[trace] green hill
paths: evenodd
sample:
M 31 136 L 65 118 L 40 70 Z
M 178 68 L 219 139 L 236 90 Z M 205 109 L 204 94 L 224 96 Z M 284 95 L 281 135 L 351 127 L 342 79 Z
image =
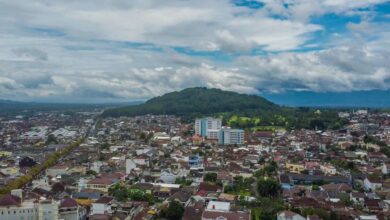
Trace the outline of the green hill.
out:
M 153 98 L 142 104 L 116 108 L 106 110 L 103 114 L 103 117 L 133 116 L 149 114 L 159 115 L 164 114 L 181 116 L 185 120 L 192 120 L 196 117 L 205 116 L 218 116 L 223 118 L 224 124 L 228 124 L 233 127 L 250 128 L 260 129 L 266 126 L 273 126 L 291 128 L 316 128 L 320 129 L 329 128 L 337 128 L 344 124 L 337 116 L 337 111 L 322 109 L 321 114 L 315 113 L 315 109 L 303 108 L 294 108 L 279 106 L 259 96 L 243 94 L 217 89 L 213 89 L 198 87 L 169 93 L 158 97 Z
M 108 110 L 103 114 L 106 116 L 131 116 L 149 114 L 167 114 L 184 116 L 182 115 L 205 114 L 212 114 L 224 112 L 234 112 L 260 109 L 269 111 L 270 110 L 276 110 L 280 108 L 279 106 L 259 96 L 243 94 L 227 91 L 223 91 L 219 89 L 212 89 L 197 87 L 195 88 L 190 88 L 177 92 L 173 92 L 157 97 L 153 98 L 142 104 L 138 105 L 118 108 Z

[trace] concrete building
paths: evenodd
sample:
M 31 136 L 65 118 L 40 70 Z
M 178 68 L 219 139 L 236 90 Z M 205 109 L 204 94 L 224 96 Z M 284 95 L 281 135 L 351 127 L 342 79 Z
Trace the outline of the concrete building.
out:
M 67 220 L 76 220 L 80 219 L 79 213 L 78 210 L 79 208 L 77 203 L 76 200 L 70 198 L 66 198 L 61 202 L 59 210 L 60 218 L 60 219 Z
M 206 137 L 210 139 L 214 139 L 218 138 L 216 136 L 217 132 L 221 129 L 222 125 L 222 120 L 218 118 L 214 118 L 208 117 L 208 118 L 195 119 L 195 125 L 194 130 L 195 128 L 195 134 L 203 137 L 206 138 Z
M 39 201 L 28 200 L 24 201 L 22 195 L 22 189 L 15 189 L 17 190 L 12 190 L 10 194 L 7 194 L 0 198 L 0 219 L 3 220 L 48 220 L 46 219 L 54 220 L 58 220 L 58 204 L 50 200 L 45 200 Z
M 235 144 L 239 145 L 244 143 L 244 130 L 240 129 L 234 129 L 227 127 L 223 127 L 219 132 L 218 143 L 224 145 Z
M 39 210 L 38 214 L 39 220 L 58 220 L 59 218 L 58 213 L 59 215 L 58 208 L 58 203 L 48 200 L 44 200 L 39 202 L 39 206 L 38 210 Z M 66 220 L 68 219 L 63 219 Z
M 294 212 L 290 211 L 284 211 L 277 214 L 277 220 L 305 220 L 307 219 L 302 216 Z

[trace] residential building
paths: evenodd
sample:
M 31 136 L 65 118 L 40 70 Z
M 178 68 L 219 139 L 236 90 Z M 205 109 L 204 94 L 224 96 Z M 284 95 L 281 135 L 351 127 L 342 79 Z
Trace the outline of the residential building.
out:
M 284 211 L 277 214 L 277 220 L 305 220 L 307 219 L 302 216 L 294 212 L 290 211 Z
M 223 127 L 219 132 L 218 143 L 224 145 L 235 144 L 240 145 L 244 143 L 244 130 L 240 129 L 234 129 L 227 127 Z
M 195 121 L 195 128 L 194 126 L 195 133 L 196 135 L 211 139 L 216 139 L 216 135 L 219 130 L 221 129 L 222 125 L 222 120 L 218 118 L 214 118 L 209 117 L 205 118 L 197 119 Z

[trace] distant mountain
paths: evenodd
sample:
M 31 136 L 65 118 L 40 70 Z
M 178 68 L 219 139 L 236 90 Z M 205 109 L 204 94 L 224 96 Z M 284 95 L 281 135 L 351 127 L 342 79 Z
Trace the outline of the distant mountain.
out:
M 150 114 L 164 114 L 177 115 L 212 114 L 226 112 L 241 112 L 251 110 L 258 110 L 269 111 L 280 110 L 281 107 L 259 96 L 243 94 L 211 88 L 213 89 L 198 87 L 194 88 L 188 88 L 181 91 L 172 92 L 149 100 L 142 104 L 138 105 L 122 107 L 106 110 L 102 116 L 130 116 Z
M 369 91 L 363 91 L 341 92 L 311 92 L 307 91 L 297 92 L 273 93 L 266 93 L 262 94 L 262 96 L 280 105 L 293 106 L 321 107 L 336 107 L 359 108 L 390 108 L 390 90 L 371 90 Z
M 8 100 L 4 100 L 0 99 L 0 116 L 13 116 L 21 114 L 23 115 L 27 115 L 31 114 L 35 112 L 61 111 L 87 111 L 92 110 L 96 108 L 110 108 L 115 107 L 122 106 L 126 103 L 101 104 L 92 104 L 86 103 L 88 104 L 74 103 L 51 103 L 31 102 L 27 102 Z M 133 102 L 129 102 L 125 105 L 130 105 L 134 104 Z

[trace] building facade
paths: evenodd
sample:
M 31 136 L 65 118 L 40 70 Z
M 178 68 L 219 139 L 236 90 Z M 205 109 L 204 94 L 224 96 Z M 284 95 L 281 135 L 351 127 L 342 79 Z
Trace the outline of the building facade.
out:
M 201 136 L 205 138 L 216 139 L 216 132 L 220 130 L 222 126 L 222 120 L 218 118 L 214 118 L 209 117 L 207 118 L 196 119 L 195 122 L 195 134 Z
M 239 145 L 244 143 L 244 130 L 240 129 L 224 128 L 222 128 L 219 132 L 218 143 L 222 145 L 226 145 L 235 144 Z

